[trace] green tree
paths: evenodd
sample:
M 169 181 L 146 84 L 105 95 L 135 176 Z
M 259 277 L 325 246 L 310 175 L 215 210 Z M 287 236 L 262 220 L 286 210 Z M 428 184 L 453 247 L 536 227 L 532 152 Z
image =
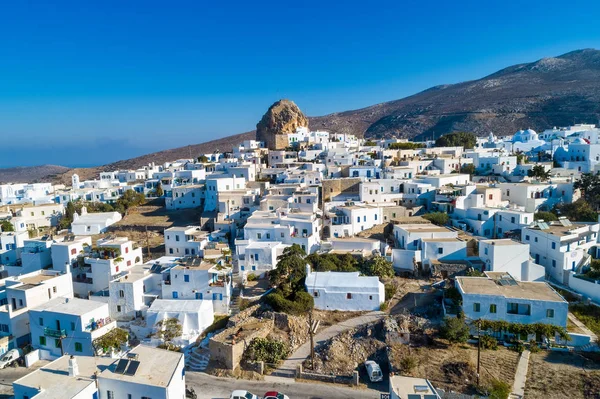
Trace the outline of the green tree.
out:
M 362 268 L 362 272 L 366 275 L 371 276 L 376 276 L 380 278 L 393 277 L 395 273 L 391 262 L 390 262 L 381 256 L 375 256 L 363 262 Z
M 474 165 L 475 164 L 466 164 L 462 166 L 461 165 L 460 173 L 465 174 L 473 175 L 476 173 L 476 169 Z
M 552 212 L 542 211 L 538 212 L 534 214 L 534 219 L 537 220 L 543 220 L 547 222 L 556 221 L 558 220 L 558 217 Z
M 449 217 L 447 213 L 441 212 L 431 212 L 433 213 L 429 213 L 422 215 L 423 218 L 428 220 L 434 224 L 441 226 L 442 226 L 446 225 L 449 221 Z
M 156 329 L 154 336 L 162 340 L 166 349 L 172 349 L 173 347 L 172 341 L 182 335 L 182 326 L 177 318 L 168 318 L 160 321 L 155 325 Z
M 600 175 L 591 173 L 584 173 L 573 185 L 574 189 L 578 189 L 581 190 L 582 195 L 585 200 L 591 205 L 594 210 L 598 211 L 600 208 Z
M 128 335 L 127 331 L 120 328 L 115 328 L 95 340 L 93 341 L 93 347 L 102 349 L 105 353 L 112 349 L 119 350 L 122 345 L 126 343 L 128 339 Z
M 571 221 L 594 222 L 598 222 L 598 213 L 585 199 L 580 199 L 573 203 L 565 203 L 557 205 L 554 209 L 555 213 L 566 217 Z
M 164 194 L 164 190 L 163 190 L 161 182 L 158 182 L 157 186 L 155 190 L 155 195 L 158 197 L 162 197 Z
M 125 214 L 127 210 L 133 207 L 141 205 L 145 203 L 145 198 L 144 194 L 135 191 L 129 188 L 116 202 L 115 207 L 115 211 Z
M 359 262 L 351 255 L 347 253 L 343 254 L 319 254 L 316 253 L 308 255 L 305 259 L 306 262 L 311 265 L 312 269 L 319 272 L 330 271 L 348 272 L 359 271 Z
M 202 155 L 198 157 L 198 162 L 203 163 L 207 163 L 209 162 L 208 158 L 204 155 Z
M 302 248 L 297 244 L 293 244 L 292 246 L 285 248 L 281 256 L 278 257 L 277 267 L 273 270 L 269 272 L 269 279 L 271 284 L 279 289 L 286 298 L 290 296 L 296 291 L 303 290 L 302 283 L 306 276 L 306 262 L 304 258 L 306 254 Z
M 465 322 L 463 318 L 455 317 L 445 317 L 440 329 L 440 333 L 441 337 L 453 343 L 464 343 L 468 340 L 470 335 L 468 326 Z
M 0 223 L 0 225 L 1 231 L 6 232 L 11 232 L 15 231 L 14 227 L 10 221 L 6 220 L 5 220 Z
M 244 361 L 262 361 L 271 364 L 276 364 L 287 358 L 289 352 L 287 344 L 281 341 L 264 338 L 254 338 L 244 353 Z
M 466 132 L 454 132 L 442 136 L 437 139 L 435 143 L 435 147 L 463 147 L 466 149 L 472 149 L 476 145 L 477 139 L 476 135 L 474 133 Z
M 521 165 L 523 164 L 527 164 L 528 162 L 528 158 L 524 153 L 520 152 L 516 154 L 517 160 L 517 164 Z
M 545 181 L 549 179 L 550 177 L 550 170 L 546 170 L 544 166 L 542 165 L 534 165 L 532 169 L 528 171 L 528 176 L 531 177 L 535 178 L 541 181 Z
M 394 150 L 410 150 L 419 149 L 424 147 L 424 145 L 420 143 L 408 142 L 395 142 L 397 143 L 392 143 L 389 145 L 389 149 Z
M 362 145 L 367 146 L 374 146 L 378 145 L 374 142 L 370 140 L 367 141 Z

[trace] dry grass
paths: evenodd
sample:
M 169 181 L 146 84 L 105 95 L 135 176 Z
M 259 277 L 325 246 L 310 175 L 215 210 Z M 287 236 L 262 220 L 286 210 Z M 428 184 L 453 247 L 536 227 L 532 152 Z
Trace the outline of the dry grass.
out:
M 319 310 L 315 309 L 313 312 L 313 316 L 315 320 L 320 320 L 320 328 L 329 326 L 340 323 L 358 316 L 365 314 L 367 312 L 353 312 L 331 311 Z
M 392 363 L 396 371 L 399 371 L 399 366 L 403 358 L 410 357 L 415 359 L 417 365 L 411 371 L 403 373 L 411 376 L 429 379 L 437 387 L 447 390 L 469 394 L 475 393 L 473 387 L 476 383 L 477 353 L 477 348 L 470 345 L 447 345 L 440 341 L 434 341 L 433 345 L 413 348 L 403 345 L 392 345 Z M 512 385 L 519 357 L 517 353 L 502 347 L 495 351 L 489 350 L 481 352 L 481 384 L 485 385 L 490 383 L 495 377 Z
M 154 229 L 163 229 L 175 226 L 197 225 L 200 220 L 200 210 L 196 208 L 190 209 L 168 211 L 164 206 L 145 205 L 130 209 L 125 218 L 114 225 L 116 229 L 121 228 L 140 228 L 151 227 Z
M 542 352 L 535 354 L 531 354 L 529 364 L 525 392 L 525 397 L 529 399 L 560 399 L 564 398 L 575 399 L 600 398 L 600 356 L 596 354 L 585 354 L 585 356 L 579 354 L 566 352 Z

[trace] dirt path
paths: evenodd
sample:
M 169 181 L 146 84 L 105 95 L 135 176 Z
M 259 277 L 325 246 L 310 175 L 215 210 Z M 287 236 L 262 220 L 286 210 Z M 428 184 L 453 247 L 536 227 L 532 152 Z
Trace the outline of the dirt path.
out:
M 331 338 L 350 329 L 360 326 L 378 321 L 385 316 L 385 312 L 375 311 L 345 321 L 331 326 L 317 333 L 314 340 L 315 346 L 326 341 Z M 294 377 L 297 368 L 310 354 L 310 339 L 309 341 L 300 346 L 295 352 L 294 351 L 272 375 L 290 377 Z
M 525 386 L 527 378 L 527 374 L 530 354 L 529 350 L 524 350 L 520 356 L 515 375 L 512 391 L 510 395 L 509 394 L 509 399 L 520 399 L 524 398 L 524 394 Z

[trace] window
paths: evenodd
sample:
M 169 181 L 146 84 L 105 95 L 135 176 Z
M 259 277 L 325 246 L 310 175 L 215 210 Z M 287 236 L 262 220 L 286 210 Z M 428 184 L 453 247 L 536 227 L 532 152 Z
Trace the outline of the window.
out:
M 40 326 L 44 326 L 44 321 L 42 317 L 40 317 L 39 320 L 39 324 Z
M 547 309 L 546 312 L 546 317 L 549 318 L 554 318 L 554 309 Z
M 77 254 L 77 250 L 74 248 L 72 249 L 71 250 L 71 255 L 75 255 Z
M 376 213 L 374 216 L 374 219 L 376 222 L 378 217 Z
M 552 267 L 554 267 L 555 269 L 556 265 L 556 260 L 552 260 Z
M 438 254 L 443 254 L 443 248 L 439 247 L 441 248 L 438 248 Z
M 480 312 L 480 303 L 474 303 L 473 306 L 473 311 L 476 312 Z
M 119 312 L 120 314 L 121 310 L 121 306 L 119 305 L 117 305 L 117 312 Z
M 40 336 L 39 339 L 39 343 L 41 346 L 45 346 L 46 344 L 46 337 L 44 336 Z
M 82 352 L 82 344 L 79 342 L 75 342 L 75 351 L 78 352 Z
M 553 242 L 552 242 L 551 246 L 552 244 L 552 249 L 555 249 L 556 248 L 556 244 L 557 243 Z
M 262 238 L 262 234 L 261 233 L 257 233 L 257 239 L 261 239 Z
M 485 255 L 488 255 L 488 249 L 487 246 L 484 250 Z
M 55 347 L 57 348 L 61 348 L 62 344 L 61 343 L 61 339 L 55 339 Z
M 177 235 L 175 236 L 176 240 L 176 241 L 180 241 L 179 236 Z
M 526 241 L 529 241 L 530 240 L 530 236 L 528 235 L 525 236 Z
M 352 294 L 351 293 L 347 293 L 346 298 L 348 299 L 352 299 Z
M 371 294 L 369 297 L 369 300 L 372 300 L 373 298 L 373 297 Z
M 175 299 L 179 298 L 178 297 L 178 292 L 176 291 L 175 290 L 172 294 L 172 298 Z
M 495 314 L 497 311 L 497 305 L 495 304 L 490 304 L 489 312 Z
M 285 237 L 284 236 L 284 234 L 282 231 L 280 234 L 281 238 Z
M 119 297 L 123 298 L 124 296 L 124 290 L 119 290 Z
M 195 298 L 199 300 L 202 300 L 203 298 L 203 294 L 198 292 L 195 293 Z
M 266 238 L 268 239 L 272 238 L 270 236 L 270 233 L 266 233 Z
M 115 399 L 114 392 L 109 390 L 107 390 L 107 399 Z
M 70 324 L 71 328 L 71 331 L 74 331 L 75 329 L 75 322 L 71 322 Z
M 172 254 L 173 254 L 173 248 L 169 248 L 169 253 Z
M 491 200 L 493 199 L 493 195 L 491 194 L 490 193 L 488 197 L 490 201 Z
M 313 294 L 314 297 L 317 298 L 319 297 L 319 293 L 318 291 L 314 291 Z
M 189 275 L 184 275 L 184 282 L 189 282 L 190 280 Z

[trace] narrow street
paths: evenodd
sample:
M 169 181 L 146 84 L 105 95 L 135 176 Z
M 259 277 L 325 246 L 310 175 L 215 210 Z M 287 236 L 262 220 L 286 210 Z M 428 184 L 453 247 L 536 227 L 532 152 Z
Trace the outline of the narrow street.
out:
M 232 391 L 236 389 L 242 389 L 247 390 L 261 397 L 265 393 L 272 390 L 279 391 L 287 395 L 292 399 L 380 399 L 380 392 L 375 390 L 359 388 L 355 389 L 342 385 L 327 384 L 315 382 L 297 382 L 291 378 L 265 377 L 265 381 L 252 381 L 224 378 L 218 378 L 203 373 L 193 372 L 186 372 L 186 384 L 189 388 L 193 388 L 199 399 L 228 399 Z

